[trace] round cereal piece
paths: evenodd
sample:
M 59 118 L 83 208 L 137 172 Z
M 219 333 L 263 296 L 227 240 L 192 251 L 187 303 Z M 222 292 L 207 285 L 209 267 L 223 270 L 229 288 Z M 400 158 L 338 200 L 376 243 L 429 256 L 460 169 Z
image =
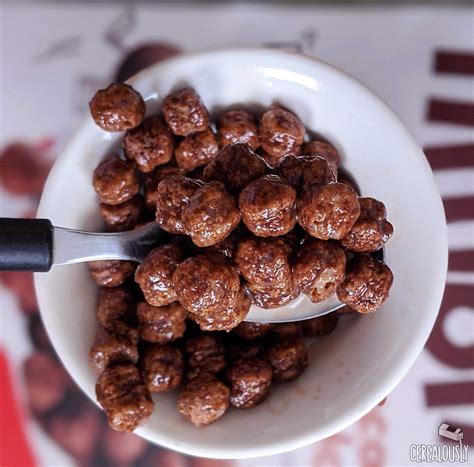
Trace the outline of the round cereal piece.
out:
M 393 226 L 386 219 L 386 210 L 383 203 L 373 198 L 359 198 L 361 209 L 360 215 L 357 220 L 347 235 L 341 240 L 341 244 L 348 250 L 360 253 L 363 252 L 372 252 L 379 249 L 389 240 L 393 233 Z
M 277 340 L 272 342 L 268 347 L 266 351 L 267 360 L 270 364 L 273 370 L 273 381 L 287 381 L 295 379 L 301 375 L 307 366 L 308 362 L 308 357 L 306 348 L 302 339 L 297 339 Z
M 236 328 L 234 328 L 231 333 L 241 339 L 248 340 L 252 340 L 261 339 L 267 337 L 274 329 L 276 325 L 269 323 L 247 322 L 248 321 L 240 323 Z
M 272 379 L 272 367 L 262 359 L 258 358 L 250 358 L 246 359 L 240 359 L 231 364 L 226 373 L 226 377 L 230 387 L 230 405 L 237 408 L 246 409 L 252 408 L 260 404 L 269 396 Z
M 289 154 L 296 154 L 303 142 L 305 131 L 304 125 L 301 122 L 294 114 L 280 107 L 272 107 L 263 114 L 260 123 L 260 139 L 262 147 L 267 153 L 276 158 L 280 159 Z
M 220 374 L 226 367 L 226 360 L 225 349 L 220 338 L 213 333 L 206 333 L 194 337 L 187 340 L 184 345 L 184 351 L 188 368 L 187 379 L 191 380 L 199 374 L 203 372 L 208 372 L 214 374 Z
M 270 154 L 265 151 L 261 148 L 258 149 L 258 154 L 265 162 L 271 169 L 276 169 L 285 156 L 283 157 L 277 157 Z M 299 150 L 295 150 L 293 155 L 297 156 L 301 153 L 300 152 Z
M 302 149 L 302 153 L 306 155 L 313 156 L 318 156 L 324 158 L 334 172 L 337 172 L 338 168 L 340 164 L 340 157 L 336 149 L 331 145 L 327 143 L 320 141 L 314 140 L 303 144 Z
M 258 285 L 248 282 L 247 287 L 251 295 L 253 303 L 262 308 L 269 309 L 277 308 L 287 304 L 298 296 L 298 293 L 291 281 L 276 285 Z
M 118 364 L 107 367 L 100 375 L 96 384 L 96 396 L 99 403 L 103 408 L 107 416 L 108 422 L 110 427 L 118 431 L 132 431 L 145 423 L 148 419 L 153 411 L 154 405 L 149 392 L 145 385 L 141 382 L 139 371 L 135 365 L 128 363 Z
M 274 329 L 272 333 L 272 338 L 285 339 L 289 339 L 296 338 L 301 336 L 301 322 L 289 322 L 287 323 L 276 324 Z
M 185 234 L 185 230 L 182 221 L 182 213 L 184 208 L 188 206 L 191 198 L 201 185 L 198 181 L 182 176 L 171 176 L 159 182 L 156 197 L 156 220 L 160 227 L 167 232 L 173 234 Z
M 206 247 L 214 245 L 222 241 L 227 238 L 240 221 L 240 213 L 237 207 L 236 200 L 230 195 L 226 191 L 223 184 L 219 182 L 210 182 L 198 189 L 192 197 L 188 206 L 183 210 L 182 219 L 185 230 L 195 244 L 200 247 Z
M 240 274 L 248 281 L 258 285 L 269 285 L 273 284 L 278 285 L 291 280 L 291 272 L 290 259 L 291 249 L 287 242 L 281 238 L 268 238 L 250 237 L 239 242 L 236 251 L 234 261 L 239 270 Z
M 89 262 L 88 264 L 91 275 L 96 284 L 103 287 L 116 287 L 122 285 L 127 279 L 135 271 L 136 263 L 131 261 L 111 260 L 107 260 L 103 261 L 97 261 Z
M 134 168 L 128 163 L 113 157 L 108 157 L 100 163 L 94 171 L 93 176 L 93 187 L 99 197 L 100 202 L 112 205 L 120 204 L 133 198 L 139 192 L 139 182 Z
M 97 91 L 89 103 L 90 112 L 96 124 L 105 131 L 112 132 L 119 132 L 131 129 L 137 127 L 142 121 L 145 115 L 145 103 L 141 95 L 130 86 L 126 84 L 118 83 L 114 83 L 104 89 Z
M 182 382 L 184 374 L 184 363 L 183 356 L 180 350 L 168 344 L 163 345 L 154 345 L 147 349 L 144 355 L 142 365 L 142 378 L 149 391 L 153 393 L 158 392 L 167 392 L 176 389 Z
M 99 322 L 103 327 L 111 331 L 114 331 L 115 322 L 118 320 L 122 320 L 126 322 L 133 322 L 135 315 L 135 301 L 131 293 L 123 287 L 102 287 L 99 291 L 99 295 L 96 308 L 96 315 Z
M 170 163 L 158 167 L 153 172 L 146 174 L 144 178 L 145 190 L 145 203 L 147 211 L 154 213 L 156 213 L 158 197 L 157 188 L 159 183 L 166 178 L 174 176 L 184 176 L 186 175 L 185 171 Z
M 110 232 L 119 232 L 131 230 L 141 222 L 144 209 L 144 201 L 142 196 L 137 195 L 127 201 L 118 205 L 111 205 L 103 203 L 100 203 L 100 211 L 106 225 L 106 230 Z
M 263 158 L 254 153 L 247 144 L 230 144 L 220 151 L 219 155 L 208 164 L 204 170 L 204 178 L 209 181 L 214 180 L 222 182 L 230 193 L 235 194 L 239 193 L 252 181 L 268 173 L 269 167 Z
M 140 302 L 137 306 L 138 330 L 140 337 L 147 342 L 162 344 L 176 340 L 182 337 L 186 329 L 186 321 L 187 314 L 183 307 L 177 302 L 164 306 L 153 306 L 146 302 Z
M 234 255 L 237 241 L 239 236 L 237 232 L 238 228 L 232 231 L 230 235 L 223 240 L 210 247 L 208 247 L 207 251 L 213 252 L 224 256 L 230 259 L 232 259 Z
M 257 149 L 260 145 L 258 134 L 257 122 L 254 116 L 251 112 L 243 110 L 233 110 L 221 114 L 217 120 L 217 132 L 219 145 L 222 149 L 228 145 L 239 143 L 246 143 L 253 150 Z
M 239 292 L 240 286 L 239 276 L 234 266 L 227 262 L 225 257 L 215 254 L 200 254 L 184 261 L 177 267 L 173 275 L 173 280 L 178 296 L 180 302 L 186 310 L 197 315 L 205 315 L 222 310 L 223 304 L 234 303 Z
M 164 306 L 176 301 L 178 296 L 172 278 L 173 274 L 176 268 L 183 258 L 182 252 L 178 246 L 171 244 L 166 244 L 152 250 L 138 267 L 135 273 L 135 280 L 141 288 L 147 302 L 154 306 Z
M 332 333 L 336 329 L 338 322 L 339 317 L 337 313 L 331 313 L 315 318 L 302 321 L 301 325 L 304 337 L 320 337 L 328 335 Z
M 163 112 L 166 123 L 175 135 L 186 136 L 195 132 L 204 131 L 209 125 L 209 114 L 207 109 L 198 94 L 192 88 L 187 88 L 170 95 L 166 97 L 163 103 Z
M 272 237 L 284 235 L 292 230 L 295 225 L 296 221 L 295 205 L 296 193 L 295 189 L 281 180 L 277 175 L 266 175 L 250 183 L 239 195 L 239 205 L 243 221 L 249 230 L 255 235 L 261 237 Z
M 202 373 L 189 382 L 180 393 L 178 401 L 178 411 L 197 427 L 208 425 L 214 422 L 222 416 L 229 406 L 230 394 L 230 389 L 210 373 Z
M 296 254 L 296 258 L 293 265 L 293 278 L 295 286 L 299 291 L 307 294 L 313 303 L 317 303 L 326 299 L 334 294 L 338 285 L 343 281 L 345 275 L 346 259 L 345 253 L 335 242 L 318 240 L 319 239 L 310 238 L 300 246 Z
M 282 179 L 300 192 L 305 184 L 320 183 L 324 184 L 336 182 L 336 173 L 331 169 L 326 160 L 321 157 L 304 155 L 298 156 L 289 155 L 284 157 L 280 162 L 277 168 L 277 172 Z
M 226 345 L 226 351 L 228 359 L 232 362 L 241 359 L 245 359 L 249 358 L 260 357 L 264 355 L 264 347 L 262 342 L 258 341 L 248 341 L 230 340 Z
M 297 202 L 298 218 L 299 224 L 312 236 L 324 240 L 332 239 L 339 240 L 346 236 L 355 223 L 360 213 L 360 204 L 357 195 L 354 190 L 347 185 L 339 183 L 332 183 L 325 185 L 313 184 L 305 187 L 301 196 Z
M 216 138 L 213 132 L 209 128 L 205 130 L 197 133 L 194 133 L 184 138 L 179 144 L 175 150 L 175 156 L 178 166 L 187 172 L 192 171 L 197 168 L 205 165 L 212 161 L 218 154 L 219 150 Z
M 393 282 L 393 275 L 390 269 L 383 262 L 376 260 L 367 254 L 357 254 L 348 263 L 346 273 L 346 279 L 337 287 L 337 297 L 343 302 L 360 313 L 369 313 L 374 312 L 380 308 L 387 298 Z
M 97 333 L 93 344 L 89 353 L 89 362 L 91 367 L 96 371 L 100 373 L 111 364 L 122 362 L 129 362 L 136 364 L 139 358 L 136 342 L 125 335 L 120 335 L 101 328 Z
M 140 126 L 131 130 L 127 131 L 122 143 L 126 156 L 135 163 L 136 167 L 143 173 L 149 173 L 159 166 L 165 164 L 170 161 L 173 155 L 174 141 L 173 133 L 165 126 L 160 117 L 154 116 L 144 120 Z

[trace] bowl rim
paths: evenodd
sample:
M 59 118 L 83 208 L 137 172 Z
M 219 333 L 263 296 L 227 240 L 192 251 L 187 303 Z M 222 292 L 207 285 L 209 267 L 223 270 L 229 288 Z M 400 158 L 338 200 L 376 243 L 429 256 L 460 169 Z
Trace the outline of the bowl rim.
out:
M 432 185 L 434 196 L 432 202 L 436 203 L 439 216 L 438 220 L 441 240 L 438 253 L 438 270 L 433 273 L 434 279 L 440 286 L 435 294 L 427 299 L 426 308 L 431 310 L 430 317 L 420 324 L 416 338 L 408 342 L 398 360 L 397 365 L 384 374 L 385 378 L 375 384 L 371 393 L 362 395 L 357 404 L 344 414 L 315 430 L 308 430 L 305 435 L 288 433 L 288 437 L 284 442 L 253 445 L 238 451 L 202 446 L 192 442 L 180 442 L 178 447 L 144 425 L 134 432 L 153 443 L 194 456 L 223 459 L 237 459 L 279 454 L 303 447 L 333 435 L 353 424 L 369 412 L 395 388 L 412 366 L 422 351 L 433 327 L 439 311 L 446 281 L 448 258 L 447 227 L 443 204 L 439 195 L 431 169 L 419 146 L 402 121 L 385 101 L 359 80 L 338 68 L 316 58 L 298 53 L 258 47 L 239 47 L 237 48 L 219 48 L 182 54 L 151 66 L 141 71 L 125 82 L 132 85 L 144 75 L 157 73 L 163 65 L 170 66 L 191 60 L 219 59 L 221 55 L 225 59 L 246 57 L 261 58 L 263 62 L 268 58 L 281 60 L 282 68 L 306 67 L 310 65 L 316 69 L 322 69 L 352 83 L 370 99 L 376 100 L 390 121 L 390 124 L 398 127 L 398 131 L 404 132 L 424 161 L 427 171 L 427 181 Z M 42 216 L 50 204 L 49 193 L 57 174 L 68 161 L 68 154 L 94 126 L 90 118 L 86 118 L 85 122 L 69 141 L 55 162 L 44 187 L 38 210 L 38 217 Z M 41 315 L 52 344 L 54 339 L 49 332 L 42 298 L 44 292 L 38 282 L 40 274 L 36 273 L 34 281 Z M 59 358 L 63 361 L 61 356 L 58 351 Z M 90 396 L 80 387 L 88 397 Z

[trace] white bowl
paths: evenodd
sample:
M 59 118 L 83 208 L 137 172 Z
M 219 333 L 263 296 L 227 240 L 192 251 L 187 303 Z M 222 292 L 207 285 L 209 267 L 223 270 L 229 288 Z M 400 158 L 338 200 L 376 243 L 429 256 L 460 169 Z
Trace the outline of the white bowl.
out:
M 156 111 L 163 97 L 175 88 L 186 84 L 194 87 L 212 112 L 239 103 L 266 106 L 277 102 L 295 112 L 309 129 L 331 141 L 342 154 L 344 164 L 360 184 L 363 194 L 381 199 L 385 204 L 396 232 L 386 248 L 386 259 L 396 277 L 389 298 L 380 311 L 373 315 L 344 320 L 332 335 L 314 342 L 310 348 L 310 365 L 301 378 L 294 382 L 275 387 L 269 399 L 259 407 L 249 411 L 232 409 L 216 423 L 204 428 L 195 428 L 177 413 L 175 393 L 155 396 L 156 407 L 151 419 L 136 433 L 153 442 L 192 455 L 219 458 L 241 458 L 274 454 L 298 448 L 332 435 L 358 420 L 394 389 L 420 353 L 435 321 L 443 293 L 447 267 L 447 238 L 444 212 L 429 166 L 422 152 L 400 120 L 383 101 L 359 82 L 333 67 L 308 57 L 271 50 L 223 50 L 178 57 L 144 70 L 130 81 L 146 99 L 148 111 Z M 86 264 L 55 268 L 47 274 L 36 274 L 35 283 L 43 320 L 56 351 L 79 386 L 93 401 L 96 376 L 88 367 L 88 353 L 97 326 L 94 311 L 96 287 L 90 279 Z M 38 216 L 51 219 L 55 225 L 94 230 L 101 225 L 97 199 L 91 184 L 92 172 L 100 160 L 122 135 L 102 132 L 89 118 L 56 163 L 44 189 Z

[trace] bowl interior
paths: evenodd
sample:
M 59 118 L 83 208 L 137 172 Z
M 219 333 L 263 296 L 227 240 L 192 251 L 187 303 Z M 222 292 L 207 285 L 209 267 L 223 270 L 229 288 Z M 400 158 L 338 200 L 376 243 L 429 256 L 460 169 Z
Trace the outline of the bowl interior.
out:
M 213 113 L 237 104 L 264 108 L 276 102 L 295 112 L 309 130 L 332 142 L 341 153 L 344 165 L 356 178 L 365 196 L 372 196 L 384 202 L 396 232 L 386 248 L 386 260 L 396 276 L 390 297 L 379 312 L 373 315 L 345 319 L 331 336 L 315 341 L 310 348 L 310 366 L 297 382 L 275 387 L 269 399 L 259 407 L 250 411 L 233 410 L 213 425 L 198 430 L 182 418 L 175 408 L 176 395 L 155 396 L 156 408 L 149 422 L 136 432 L 152 441 L 176 450 L 200 456 L 227 458 L 258 456 L 290 450 L 331 435 L 357 420 L 389 393 L 407 371 L 421 350 L 433 325 L 441 300 L 446 273 L 447 259 L 446 229 L 443 209 L 426 159 L 398 118 L 380 99 L 358 82 L 332 67 L 307 57 L 269 50 L 234 50 L 212 52 L 180 57 L 155 66 L 137 75 L 131 83 L 146 99 L 148 112 L 157 111 L 164 95 L 183 85 L 193 86 Z M 86 264 L 55 268 L 47 274 L 35 274 L 36 289 L 44 322 L 53 344 L 67 369 L 86 394 L 94 400 L 95 374 L 88 368 L 88 353 L 97 326 L 94 311 L 97 290 L 89 276 Z M 97 200 L 91 184 L 92 172 L 100 160 L 121 136 L 104 133 L 89 118 L 57 162 L 47 182 L 37 217 L 50 218 L 56 226 L 94 230 L 101 226 Z M 419 242 L 419 231 L 430 233 Z

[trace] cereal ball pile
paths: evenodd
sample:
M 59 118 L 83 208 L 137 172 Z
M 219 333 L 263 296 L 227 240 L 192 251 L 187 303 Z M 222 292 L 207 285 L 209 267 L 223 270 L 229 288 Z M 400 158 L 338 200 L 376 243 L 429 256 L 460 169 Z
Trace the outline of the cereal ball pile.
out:
M 97 306 L 98 333 L 90 351 L 90 366 L 99 374 L 96 393 L 113 429 L 130 432 L 147 421 L 154 408 L 152 393 L 179 390 L 178 411 L 197 427 L 217 421 L 229 408 L 248 409 L 263 403 L 273 386 L 299 377 L 308 365 L 307 339 L 328 335 L 336 328 L 340 315 L 376 312 L 387 298 L 394 278 L 389 268 L 374 255 L 394 234 L 382 201 L 361 196 L 354 180 L 343 170 L 337 149 L 327 142 L 310 139 L 301 120 L 289 110 L 274 105 L 259 116 L 247 110 L 227 110 L 213 121 L 201 97 L 191 88 L 180 89 L 164 99 L 161 113 L 145 117 L 145 102 L 138 92 L 127 84 L 113 84 L 94 95 L 89 105 L 94 122 L 106 132 L 124 132 L 121 151 L 109 154 L 95 169 L 92 180 L 107 232 L 127 231 L 148 222 L 157 222 L 167 237 L 153 248 L 140 265 L 127 261 L 102 261 L 90 263 L 91 276 L 100 288 Z M 252 304 L 268 310 L 286 305 L 303 293 L 315 304 L 335 295 L 347 306 L 339 312 L 304 322 L 275 325 L 244 321 Z

